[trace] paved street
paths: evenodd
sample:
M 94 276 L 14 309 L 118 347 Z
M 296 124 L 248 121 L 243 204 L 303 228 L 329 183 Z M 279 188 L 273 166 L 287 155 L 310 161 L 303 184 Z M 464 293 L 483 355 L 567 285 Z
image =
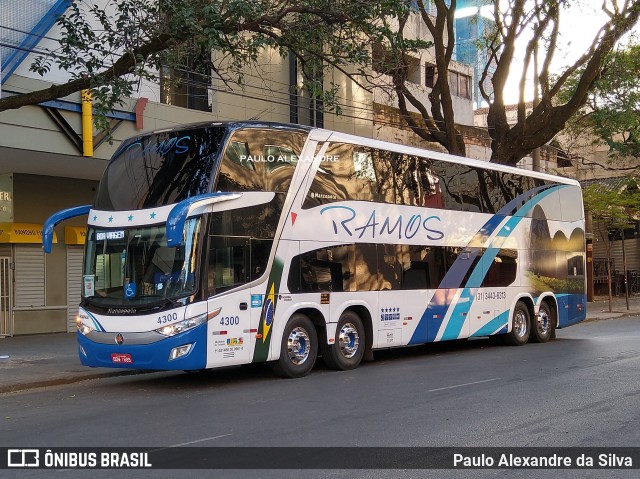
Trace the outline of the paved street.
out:
M 310 376 L 296 380 L 275 380 L 266 366 L 239 367 L 199 374 L 163 373 L 101 378 L 65 385 L 1 395 L 0 446 L 106 446 L 164 447 L 177 445 L 214 446 L 640 446 L 640 317 L 584 323 L 558 332 L 558 339 L 548 344 L 507 347 L 485 339 L 376 353 L 376 361 L 349 372 L 332 372 L 318 365 Z M 629 471 L 497 471 L 351 471 L 330 470 L 301 472 L 307 477 L 606 477 L 637 477 Z M 185 471 L 187 477 L 300 477 L 300 471 L 214 471 Z M 126 477 L 176 477 L 171 471 L 126 472 Z M 20 471 L 14 477 L 51 477 L 52 471 Z M 92 477 L 124 477 L 124 471 L 94 471 Z M 81 471 L 63 471 L 63 477 L 85 477 Z

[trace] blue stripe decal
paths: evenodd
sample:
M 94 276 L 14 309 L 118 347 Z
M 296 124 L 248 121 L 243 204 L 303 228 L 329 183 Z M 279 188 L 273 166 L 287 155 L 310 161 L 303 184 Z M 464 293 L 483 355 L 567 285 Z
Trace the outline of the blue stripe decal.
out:
M 94 329 L 99 332 L 105 332 L 104 328 L 102 326 L 95 317 L 94 315 L 89 312 L 85 310 L 84 310 L 93 323 L 94 325 Z
M 479 329 L 470 336 L 487 336 L 501 332 L 503 330 L 507 331 L 509 316 L 509 311 L 505 311 L 484 325 Z
M 514 209 L 519 205 L 525 202 L 506 223 L 496 237 L 508 237 L 524 216 L 540 201 L 551 193 L 564 187 L 564 185 L 545 185 L 529 190 L 512 200 L 487 221 L 469 243 L 471 245 L 483 244 L 503 221 L 508 213 L 514 213 Z M 467 283 L 468 288 L 463 291 L 446 327 L 442 339 L 456 339 L 459 335 L 475 296 L 475 288 L 479 287 L 489 269 L 482 266 L 484 262 L 489 266 L 501 248 L 494 239 L 491 246 L 485 251 L 486 258 L 491 258 L 491 262 L 483 261 L 477 264 Z M 450 307 L 453 296 L 452 292 L 443 294 L 436 293 L 423 314 L 408 344 L 417 344 L 434 341 Z M 449 269 L 438 288 L 442 290 L 460 288 L 463 279 L 480 251 L 480 247 L 471 247 L 469 251 L 469 256 L 463 260 L 459 257 Z
M 443 334 L 442 339 L 457 339 L 460 335 L 467 316 L 475 297 L 475 289 L 472 295 L 469 286 L 479 288 L 500 248 L 493 246 L 503 241 L 497 238 L 505 238 L 511 235 L 511 234 L 527 213 L 541 200 L 553 192 L 565 187 L 561 184 L 540 193 L 529 201 L 512 216 L 498 233 L 492 244 L 485 252 L 486 261 L 484 260 L 477 264 L 469 279 L 465 288 L 461 296 L 461 300 L 457 303 Z

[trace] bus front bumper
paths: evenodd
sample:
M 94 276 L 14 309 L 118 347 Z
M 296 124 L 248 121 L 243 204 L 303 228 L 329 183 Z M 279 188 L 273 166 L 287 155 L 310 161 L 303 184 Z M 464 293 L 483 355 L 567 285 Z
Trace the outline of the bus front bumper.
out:
M 79 358 L 83 365 L 93 367 L 120 368 L 154 370 L 197 370 L 205 368 L 207 356 L 206 346 L 207 332 L 207 324 L 204 324 L 183 333 L 146 344 L 134 343 L 128 343 L 127 334 L 111 333 L 101 333 L 101 341 L 95 341 L 79 332 L 77 333 Z M 110 336 L 110 342 L 103 341 L 106 336 Z

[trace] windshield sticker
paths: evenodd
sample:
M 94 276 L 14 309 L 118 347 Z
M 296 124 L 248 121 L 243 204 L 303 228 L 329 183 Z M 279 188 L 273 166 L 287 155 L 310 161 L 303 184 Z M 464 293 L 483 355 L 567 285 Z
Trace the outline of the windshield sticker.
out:
M 126 283 L 124 290 L 126 300 L 127 299 L 136 298 L 136 284 L 131 282 L 128 283 Z
M 87 297 L 91 297 L 95 295 L 95 277 L 92 275 L 84 275 L 83 278 L 84 292 L 84 296 Z
M 119 230 L 121 231 L 110 231 L 96 232 L 96 240 L 98 241 L 111 240 L 122 239 L 126 236 L 123 230 Z

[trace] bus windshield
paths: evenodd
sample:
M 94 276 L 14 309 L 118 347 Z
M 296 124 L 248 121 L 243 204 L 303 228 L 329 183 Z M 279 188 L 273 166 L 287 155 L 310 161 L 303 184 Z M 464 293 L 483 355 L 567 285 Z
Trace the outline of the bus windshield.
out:
M 195 218 L 187 221 L 185 225 L 185 242 L 180 247 L 167 247 L 166 230 L 164 224 L 140 228 L 109 230 L 89 228 L 83 280 L 83 298 L 96 306 L 102 307 L 125 306 L 160 306 L 191 295 L 196 291 L 197 283 L 196 269 L 200 227 L 200 218 Z
M 211 191 L 211 186 L 217 154 L 226 131 L 225 127 L 207 127 L 180 131 L 160 133 L 134 138 L 124 142 L 109 164 L 98 187 L 95 203 L 95 209 L 113 211 L 132 210 L 176 203 L 186 198 Z

